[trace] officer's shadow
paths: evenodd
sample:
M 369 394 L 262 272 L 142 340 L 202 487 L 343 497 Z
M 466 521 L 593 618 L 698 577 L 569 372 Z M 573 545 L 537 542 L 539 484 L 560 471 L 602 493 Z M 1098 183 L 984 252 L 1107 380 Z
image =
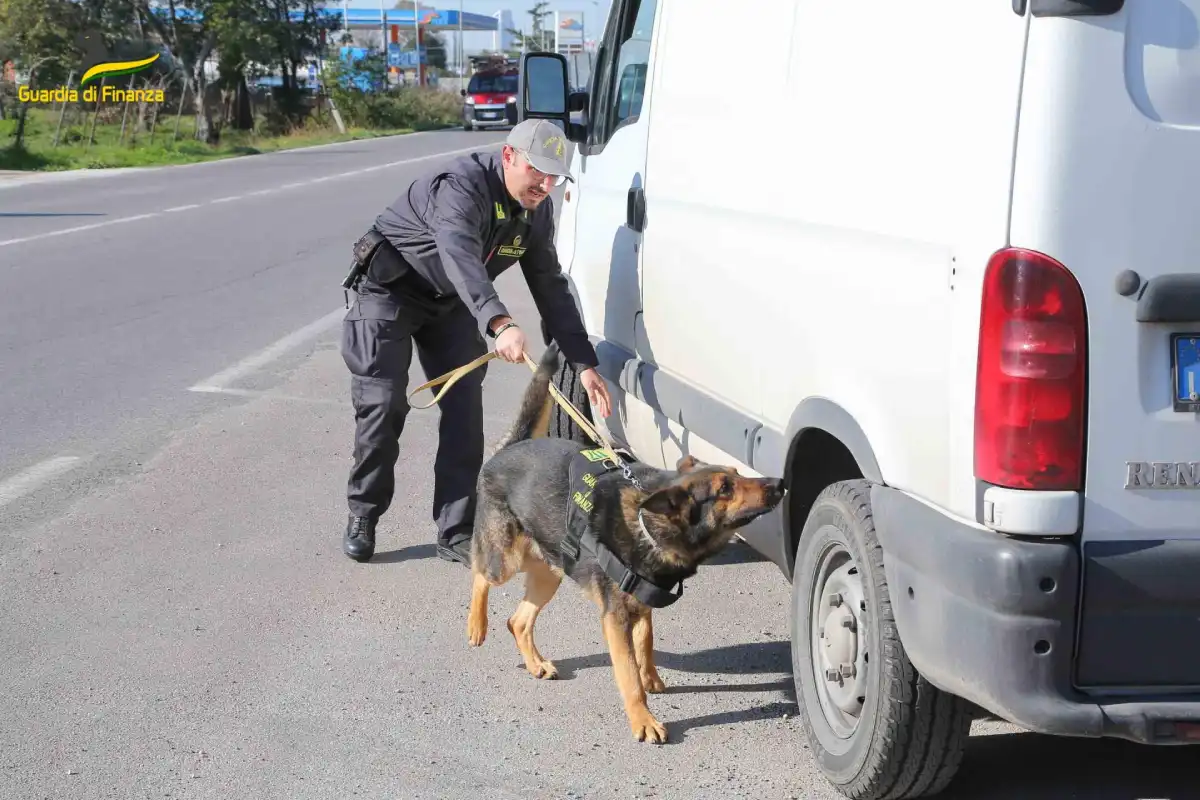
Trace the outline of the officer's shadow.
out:
M 386 552 L 377 552 L 368 563 L 373 564 L 392 564 L 427 558 L 436 557 L 436 546 L 430 542 L 425 544 L 413 545 Z

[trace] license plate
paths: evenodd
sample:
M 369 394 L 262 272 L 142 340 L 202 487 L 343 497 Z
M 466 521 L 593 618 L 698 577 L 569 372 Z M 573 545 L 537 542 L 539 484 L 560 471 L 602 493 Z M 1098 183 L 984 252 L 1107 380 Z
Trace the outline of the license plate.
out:
M 485 119 L 494 119 L 498 117 L 498 112 L 481 112 L 481 117 Z
M 1181 333 L 1171 335 L 1172 346 L 1172 371 L 1174 386 L 1174 410 L 1182 412 L 1200 412 L 1200 333 Z

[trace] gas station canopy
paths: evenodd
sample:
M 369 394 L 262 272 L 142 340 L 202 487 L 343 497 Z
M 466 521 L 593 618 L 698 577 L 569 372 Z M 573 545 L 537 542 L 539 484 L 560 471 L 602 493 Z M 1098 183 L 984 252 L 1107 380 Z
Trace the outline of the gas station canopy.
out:
M 422 29 L 434 31 L 458 31 L 461 16 L 462 31 L 498 31 L 500 22 L 493 16 L 469 13 L 461 13 L 455 10 L 439 10 L 423 8 L 418 10 L 386 8 L 386 24 L 410 30 L 414 28 L 414 12 Z M 338 18 L 343 21 L 342 28 L 378 30 L 383 22 L 380 8 L 342 8 L 332 4 L 316 10 L 321 16 Z M 203 14 L 191 9 L 177 8 L 175 12 L 179 19 L 202 18 Z M 288 16 L 293 20 L 303 20 L 304 10 L 291 10 Z M 165 9 L 154 8 L 154 12 L 165 15 Z
M 421 27 L 431 31 L 458 30 L 461 15 L 462 31 L 496 31 L 500 27 L 497 18 L 488 15 L 460 12 L 456 10 L 437 10 L 424 8 L 415 12 Z M 378 30 L 383 22 L 380 8 L 351 8 L 341 9 L 334 6 L 328 6 L 320 10 L 321 15 L 342 18 L 344 28 Z M 386 9 L 386 24 L 410 29 L 414 27 L 414 9 Z M 304 12 L 291 12 L 302 18 Z

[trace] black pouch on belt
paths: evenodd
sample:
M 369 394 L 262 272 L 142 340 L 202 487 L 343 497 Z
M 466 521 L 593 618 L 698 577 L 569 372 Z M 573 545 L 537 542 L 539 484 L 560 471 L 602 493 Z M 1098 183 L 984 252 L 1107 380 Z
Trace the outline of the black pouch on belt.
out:
M 367 274 L 370 279 L 380 285 L 387 286 L 398 281 L 411 269 L 400 253 L 384 238 L 378 234 L 381 240 L 374 248 L 367 265 Z

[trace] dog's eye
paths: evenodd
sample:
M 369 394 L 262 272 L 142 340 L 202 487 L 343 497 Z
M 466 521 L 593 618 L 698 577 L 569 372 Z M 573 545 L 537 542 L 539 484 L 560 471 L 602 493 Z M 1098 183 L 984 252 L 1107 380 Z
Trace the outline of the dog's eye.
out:
M 732 496 L 734 488 L 732 481 L 727 477 L 723 477 L 719 489 L 719 495 L 723 497 Z

